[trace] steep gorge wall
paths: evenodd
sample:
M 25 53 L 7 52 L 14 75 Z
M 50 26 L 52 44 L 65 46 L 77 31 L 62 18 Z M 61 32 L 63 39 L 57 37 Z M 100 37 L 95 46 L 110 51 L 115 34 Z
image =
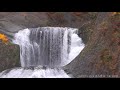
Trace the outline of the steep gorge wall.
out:
M 120 65 L 120 31 L 120 22 L 119 24 L 120 19 L 120 15 L 111 16 L 113 15 L 110 13 L 100 13 L 97 19 L 94 27 L 94 31 L 91 36 L 84 49 L 81 53 L 77 60 L 72 61 L 70 64 L 65 67 L 67 71 L 73 74 L 73 76 L 78 77 L 84 77 L 82 78 L 89 77 L 93 77 L 102 75 L 104 77 L 110 77 L 114 76 L 116 77 L 120 77 L 120 69 L 119 71 Z

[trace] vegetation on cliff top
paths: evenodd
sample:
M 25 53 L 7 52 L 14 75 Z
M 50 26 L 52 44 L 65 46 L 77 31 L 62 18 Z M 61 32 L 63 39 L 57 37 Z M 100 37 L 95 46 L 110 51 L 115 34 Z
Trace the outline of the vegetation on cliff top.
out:
M 0 33 L 0 39 L 3 43 L 7 44 L 8 43 L 8 39 L 6 35 L 5 37 L 5 35 Z

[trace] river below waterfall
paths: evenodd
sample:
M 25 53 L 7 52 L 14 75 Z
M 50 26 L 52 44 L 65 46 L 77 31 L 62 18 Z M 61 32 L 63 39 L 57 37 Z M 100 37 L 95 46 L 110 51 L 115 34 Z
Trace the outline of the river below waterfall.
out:
M 8 70 L 10 69 L 3 71 L 4 72 L 0 73 L 0 77 L 3 78 L 71 78 L 71 76 L 67 74 L 64 70 L 58 68 L 52 69 L 48 68 L 46 69 L 42 69 L 36 68 L 32 69 L 28 68 L 30 69 L 20 68 L 13 68 L 15 69 L 12 69 Z

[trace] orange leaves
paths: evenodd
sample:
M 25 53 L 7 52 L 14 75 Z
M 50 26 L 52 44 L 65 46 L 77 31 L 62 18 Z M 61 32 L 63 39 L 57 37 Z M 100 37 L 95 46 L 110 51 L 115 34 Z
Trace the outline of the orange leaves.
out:
M 8 40 L 8 39 L 4 34 L 0 34 L 0 41 L 1 39 L 3 43 L 7 44 Z

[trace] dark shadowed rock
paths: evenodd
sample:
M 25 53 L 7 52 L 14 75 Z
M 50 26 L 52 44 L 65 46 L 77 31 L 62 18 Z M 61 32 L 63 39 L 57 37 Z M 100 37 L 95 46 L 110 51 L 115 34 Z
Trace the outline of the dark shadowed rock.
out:
M 119 34 L 120 34 L 119 30 L 119 26 L 116 26 L 115 22 L 119 23 L 118 22 L 120 19 L 115 21 L 111 15 L 110 17 L 110 13 L 100 13 L 97 19 L 96 20 L 95 27 L 94 25 L 94 30 L 91 36 L 89 41 L 87 42 L 86 46 L 78 57 L 80 57 L 74 60 L 71 63 L 65 67 L 65 69 L 73 74 L 73 76 L 78 77 L 88 77 L 92 76 L 95 77 L 95 75 L 103 75 L 105 77 L 113 77 L 111 76 L 119 77 L 120 74 L 119 69 L 119 60 L 120 60 L 119 56 L 120 52 L 120 48 L 118 44 L 116 43 L 118 43 L 120 39 Z M 116 16 L 116 18 L 120 17 L 119 15 Z M 118 36 L 118 37 L 115 35 L 116 33 Z
M 19 61 L 20 55 L 19 56 L 20 53 L 19 46 L 18 45 L 14 45 L 12 44 L 6 45 L 2 43 L 0 43 L 0 71 L 4 71 L 3 70 L 15 67 L 19 67 L 20 65 L 20 59 Z

